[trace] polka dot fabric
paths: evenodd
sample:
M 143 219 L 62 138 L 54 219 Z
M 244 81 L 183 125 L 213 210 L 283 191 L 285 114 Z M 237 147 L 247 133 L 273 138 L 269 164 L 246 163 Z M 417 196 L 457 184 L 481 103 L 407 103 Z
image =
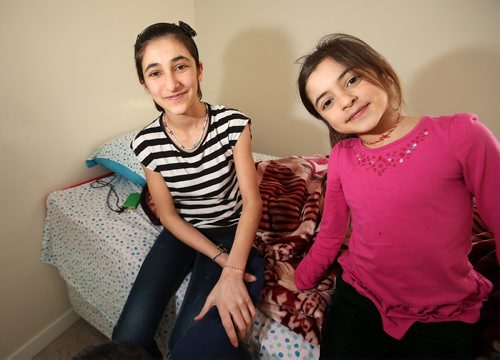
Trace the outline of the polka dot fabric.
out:
M 254 359 L 319 359 L 319 348 L 310 342 L 306 341 L 304 337 L 292 331 L 280 323 L 273 320 L 258 310 L 254 325 L 250 335 L 248 336 L 247 341 L 249 343 L 252 353 Z
M 119 214 L 109 209 L 107 205 L 108 187 L 92 188 L 89 183 L 83 185 L 49 194 L 47 201 L 47 214 L 43 234 L 41 261 L 56 266 L 65 281 L 77 292 L 83 295 L 85 300 L 104 313 L 111 322 L 115 323 L 143 260 L 159 233 L 160 228 L 153 226 L 140 208 L 133 211 L 128 210 Z M 141 187 L 117 175 L 111 183 L 116 191 L 121 204 L 130 193 L 140 192 Z M 111 204 L 115 204 L 114 196 L 111 196 Z M 113 177 L 106 177 L 102 181 L 108 181 Z
M 141 207 L 118 214 L 110 210 L 106 205 L 109 188 L 94 189 L 88 183 L 76 187 L 49 194 L 47 201 L 47 213 L 43 233 L 41 261 L 57 268 L 63 279 L 67 282 L 69 297 L 75 311 L 109 337 L 116 322 L 142 262 L 162 228 L 152 225 Z M 317 359 L 319 355 L 319 348 L 308 342 L 300 335 L 268 317 L 258 310 L 253 328 L 247 339 L 254 359 Z M 165 349 L 174 320 L 181 303 L 189 280 L 188 276 L 166 309 L 156 337 L 160 348 Z M 122 204 L 129 193 L 142 191 L 140 186 L 118 175 L 112 183 Z

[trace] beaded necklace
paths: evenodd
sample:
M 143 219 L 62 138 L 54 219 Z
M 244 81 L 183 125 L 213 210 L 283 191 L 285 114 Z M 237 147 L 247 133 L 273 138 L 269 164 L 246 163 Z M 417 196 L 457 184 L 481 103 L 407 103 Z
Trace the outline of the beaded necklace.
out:
M 397 118 L 395 124 L 387 131 L 380 136 L 379 139 L 376 140 L 371 142 L 366 142 L 360 139 L 363 145 L 373 145 L 383 141 L 384 140 L 390 137 L 391 134 L 399 124 L 401 119 L 401 114 L 398 112 Z
M 209 106 L 205 105 L 206 113 L 205 118 L 201 132 L 197 140 L 192 147 L 185 147 L 178 139 L 173 132 L 168 126 L 166 121 L 167 119 L 165 113 L 165 111 L 162 115 L 162 121 L 165 127 L 165 128 L 171 137 L 183 150 L 187 151 L 191 151 L 197 148 L 200 144 L 206 129 L 208 123 L 209 115 L 208 107 Z

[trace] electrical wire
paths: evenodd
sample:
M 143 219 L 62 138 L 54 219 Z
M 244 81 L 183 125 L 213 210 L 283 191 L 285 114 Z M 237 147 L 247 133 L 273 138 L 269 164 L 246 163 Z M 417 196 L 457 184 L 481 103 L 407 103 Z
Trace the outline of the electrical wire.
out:
M 97 179 L 90 183 L 90 187 L 97 189 L 109 187 L 109 191 L 108 191 L 106 203 L 108 208 L 112 211 L 118 213 L 122 213 L 126 208 L 120 205 L 120 200 L 115 188 L 112 183 L 115 179 L 117 175 L 115 175 L 101 179 Z M 114 209 L 111 202 L 111 195 L 114 195 L 116 202 L 116 206 Z

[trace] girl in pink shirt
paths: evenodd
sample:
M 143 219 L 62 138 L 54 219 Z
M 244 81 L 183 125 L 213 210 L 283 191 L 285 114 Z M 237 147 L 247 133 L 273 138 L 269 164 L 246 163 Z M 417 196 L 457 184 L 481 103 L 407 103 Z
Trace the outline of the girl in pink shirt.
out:
M 401 114 L 402 92 L 398 76 L 384 58 L 360 39 L 344 34 L 333 34 L 322 39 L 314 52 L 304 57 L 298 81 L 301 99 L 307 110 L 327 125 L 333 147 L 330 156 L 323 216 L 319 233 L 313 245 L 295 271 L 288 263 L 279 263 L 277 267 L 281 285 L 293 290 L 306 290 L 315 286 L 335 260 L 350 223 L 352 227 L 348 250 L 341 253 L 338 260 L 342 268 L 330 310 L 323 326 L 320 358 L 471 358 L 473 354 L 473 338 L 481 307 L 493 285 L 473 269 L 467 258 L 471 245 L 473 198 L 485 223 L 495 233 L 500 233 L 500 153 L 498 141 L 474 114 L 463 113 L 443 116 L 409 116 Z

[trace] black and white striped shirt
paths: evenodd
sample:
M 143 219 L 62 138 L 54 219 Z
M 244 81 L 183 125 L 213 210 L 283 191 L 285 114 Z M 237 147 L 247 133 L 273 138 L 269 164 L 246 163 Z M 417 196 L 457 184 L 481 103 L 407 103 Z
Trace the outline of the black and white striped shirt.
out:
M 242 210 L 242 200 L 237 181 L 233 155 L 233 149 L 245 126 L 250 123 L 250 119 L 240 112 L 220 105 L 211 106 L 207 104 L 209 115 L 208 130 L 198 149 L 192 152 L 181 151 L 167 135 L 160 116 L 138 133 L 131 146 L 139 160 L 143 165 L 152 170 L 161 173 L 170 191 L 179 215 L 194 226 L 200 228 L 226 227 L 237 224 Z

